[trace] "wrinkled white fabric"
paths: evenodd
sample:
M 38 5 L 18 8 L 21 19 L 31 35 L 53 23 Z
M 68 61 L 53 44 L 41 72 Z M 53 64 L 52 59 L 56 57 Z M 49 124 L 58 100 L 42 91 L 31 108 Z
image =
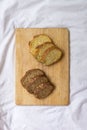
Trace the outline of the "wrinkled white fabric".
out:
M 0 0 L 0 130 L 56 130 L 87 130 L 87 1 L 85 0 L 67 1 L 69 0 Z M 15 54 L 15 28 L 27 28 L 30 27 L 66 27 L 69 29 L 70 33 L 70 104 L 67 106 L 19 106 L 15 105 L 15 62 L 14 58 Z

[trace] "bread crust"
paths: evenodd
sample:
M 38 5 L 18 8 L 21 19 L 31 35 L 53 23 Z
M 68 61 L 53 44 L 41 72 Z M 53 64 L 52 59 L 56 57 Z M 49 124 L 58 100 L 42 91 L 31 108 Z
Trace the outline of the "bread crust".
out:
M 50 45 L 50 44 L 54 45 L 53 42 L 44 42 L 44 43 L 36 47 L 37 49 L 41 49 L 42 47 L 48 44 Z
M 39 35 L 35 35 L 34 38 L 38 37 L 39 36 L 47 36 L 51 41 L 52 43 L 53 41 L 50 36 L 49 36 L 45 34 L 37 34 Z

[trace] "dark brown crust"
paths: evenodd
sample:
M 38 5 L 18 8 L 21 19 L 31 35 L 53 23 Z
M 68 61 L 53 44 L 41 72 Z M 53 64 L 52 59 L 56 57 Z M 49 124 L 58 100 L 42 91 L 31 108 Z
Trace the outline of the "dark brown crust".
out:
M 35 97 L 40 99 L 45 98 L 51 94 L 55 87 L 49 82 L 47 83 L 43 83 L 37 87 L 36 88 L 34 92 L 35 96 Z
M 28 75 L 35 71 L 39 71 L 40 72 L 39 75 L 41 75 L 45 74 L 42 70 L 38 69 L 31 69 L 33 70 L 28 70 L 26 73 L 26 75 Z
M 27 73 L 31 73 L 35 71 L 38 71 L 44 74 L 45 74 L 42 70 L 38 69 L 32 69 L 25 72 Z

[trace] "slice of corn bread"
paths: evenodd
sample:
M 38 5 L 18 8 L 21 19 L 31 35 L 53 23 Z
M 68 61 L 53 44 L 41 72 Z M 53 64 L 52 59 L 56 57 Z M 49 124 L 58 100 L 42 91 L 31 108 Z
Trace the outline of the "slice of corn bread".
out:
M 50 50 L 46 53 L 48 54 L 45 53 L 44 62 L 44 64 L 48 66 L 52 64 L 53 64 L 61 59 L 62 55 L 62 51 L 56 47 L 52 49 L 48 49 Z
M 40 35 L 35 36 L 32 41 L 30 41 L 29 45 L 31 54 L 38 60 L 36 61 L 38 61 L 44 64 L 45 65 L 49 65 L 53 64 L 59 60 L 60 60 L 62 56 L 62 52 L 54 43 L 49 36 L 48 36 L 44 34 L 40 34 Z
M 47 42 L 43 44 L 38 46 L 37 48 L 38 50 L 36 57 L 37 60 L 41 62 L 45 62 L 42 60 L 41 61 L 42 57 L 42 56 L 46 50 L 50 49 L 49 48 L 54 46 L 55 45 L 51 42 Z
M 40 35 L 35 36 L 32 41 L 29 42 L 30 52 L 34 55 L 36 55 L 37 51 L 37 47 L 40 45 L 41 45 L 46 42 L 52 42 L 52 41 L 49 36 L 48 36 L 44 34 L 40 34 Z

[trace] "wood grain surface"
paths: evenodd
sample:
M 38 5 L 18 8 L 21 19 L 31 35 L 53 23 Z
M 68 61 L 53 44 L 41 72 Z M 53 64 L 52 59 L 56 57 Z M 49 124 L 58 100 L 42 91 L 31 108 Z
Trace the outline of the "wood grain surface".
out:
M 18 30 L 17 28 L 15 32 L 16 36 L 16 57 L 16 71 L 15 92 L 15 101 L 17 105 L 68 105 L 69 103 L 69 65 L 69 33 L 68 29 L 64 28 L 29 28 L 25 29 L 19 28 Z M 33 39 L 33 35 L 34 36 L 40 34 L 46 34 L 52 38 L 54 42 L 63 52 L 63 56 L 61 60 L 53 65 L 49 66 L 46 66 L 40 63 L 33 57 L 29 51 L 29 47 L 28 45 L 29 41 Z M 44 99 L 39 99 L 35 98 L 32 94 L 28 93 L 22 86 L 20 80 L 27 70 L 34 69 L 34 68 L 38 68 L 44 71 L 51 81 L 56 87 L 56 88 L 52 94 L 46 98 Z

